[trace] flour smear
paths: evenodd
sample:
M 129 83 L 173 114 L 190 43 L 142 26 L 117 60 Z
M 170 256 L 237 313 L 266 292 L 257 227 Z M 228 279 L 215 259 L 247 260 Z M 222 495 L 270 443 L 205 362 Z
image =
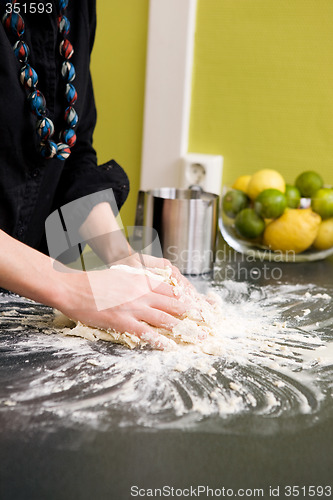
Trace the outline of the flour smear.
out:
M 219 316 L 214 334 L 214 350 L 195 348 L 193 343 L 179 345 L 173 350 L 158 351 L 147 348 L 131 350 L 125 347 L 101 341 L 93 342 L 89 340 L 65 336 L 54 325 L 53 313 L 47 308 L 14 296 L 1 296 L 2 309 L 0 324 L 2 329 L 1 346 L 8 366 L 21 366 L 20 383 L 13 383 L 11 376 L 0 390 L 0 413 L 11 416 L 4 422 L 11 430 L 16 425 L 53 427 L 58 425 L 81 426 L 107 430 L 115 428 L 178 429 L 207 432 L 236 432 L 273 433 L 279 431 L 291 432 L 332 416 L 333 346 L 330 342 L 332 325 L 332 294 L 313 285 L 300 285 L 292 286 L 280 284 L 261 287 L 237 282 L 225 281 L 208 285 L 208 291 L 216 294 L 223 314 Z

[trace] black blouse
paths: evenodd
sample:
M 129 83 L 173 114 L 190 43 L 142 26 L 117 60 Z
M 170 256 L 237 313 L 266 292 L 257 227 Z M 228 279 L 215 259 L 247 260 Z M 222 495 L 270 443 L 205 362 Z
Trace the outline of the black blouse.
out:
M 71 29 L 68 37 L 74 48 L 73 62 L 76 72 L 74 84 L 78 94 L 78 99 L 74 106 L 80 120 L 76 129 L 77 141 L 66 162 L 55 159 L 43 160 L 38 151 L 38 139 L 35 129 L 36 119 L 29 110 L 27 100 L 28 91 L 23 88 L 19 80 L 19 71 L 21 66 L 14 55 L 12 46 L 17 39 L 9 37 L 0 23 L 0 228 L 17 239 L 43 252 L 47 252 L 44 231 L 45 218 L 56 209 L 80 197 L 112 188 L 119 208 L 127 197 L 129 186 L 127 176 L 119 165 L 113 160 L 102 166 L 97 166 L 96 154 L 92 146 L 92 137 L 96 120 L 96 112 L 92 84 L 89 67 L 96 26 L 96 11 L 95 0 L 70 0 L 66 15 L 71 23 Z M 63 119 L 65 107 L 64 88 L 60 72 L 62 61 L 59 51 L 59 39 L 57 23 L 57 0 L 52 0 L 52 13 L 22 14 L 27 29 L 23 37 L 30 49 L 29 63 L 37 72 L 39 79 L 37 87 L 45 96 L 49 116 L 55 125 L 55 143 L 60 130 L 64 128 Z M 5 0 L 0 0 L 1 18 L 5 9 Z

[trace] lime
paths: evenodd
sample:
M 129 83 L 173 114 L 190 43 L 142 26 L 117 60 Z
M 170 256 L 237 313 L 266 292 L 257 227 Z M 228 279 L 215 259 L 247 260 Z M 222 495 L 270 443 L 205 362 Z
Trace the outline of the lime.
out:
M 228 192 L 223 198 L 222 205 L 224 213 L 230 217 L 233 218 L 243 209 L 247 207 L 249 203 L 249 199 L 245 193 L 239 190 L 232 190 Z
M 294 186 L 287 184 L 286 187 L 285 195 L 287 200 L 287 206 L 290 208 L 294 208 L 294 209 L 298 208 L 300 204 L 301 194 L 298 188 Z
M 247 193 L 249 197 L 254 201 L 257 197 L 263 190 L 271 188 L 277 189 L 284 193 L 285 189 L 285 183 L 284 179 L 281 174 L 277 171 L 272 169 L 263 169 L 254 173 L 249 181 L 247 189 Z
M 312 197 L 313 194 L 323 186 L 323 180 L 319 174 L 313 171 L 305 171 L 298 176 L 295 182 L 295 186 L 299 189 L 302 197 Z
M 250 208 L 246 208 L 240 211 L 235 220 L 235 227 L 238 233 L 243 237 L 252 239 L 260 236 L 263 232 L 265 228 L 265 222 L 262 217 L 257 214 L 254 209 Z
M 254 203 L 254 208 L 257 214 L 264 218 L 269 219 L 273 219 L 281 216 L 287 206 L 287 200 L 285 195 L 280 191 L 276 189 L 270 188 L 272 189 L 266 189 L 259 194 Z
M 243 175 L 238 177 L 232 186 L 233 189 L 237 189 L 242 191 L 246 193 L 249 182 L 251 178 L 251 175 Z
M 318 214 L 324 219 L 328 218 L 333 217 L 333 189 L 327 188 L 322 188 L 317 191 L 313 196 L 311 202 L 311 206 L 314 212 Z

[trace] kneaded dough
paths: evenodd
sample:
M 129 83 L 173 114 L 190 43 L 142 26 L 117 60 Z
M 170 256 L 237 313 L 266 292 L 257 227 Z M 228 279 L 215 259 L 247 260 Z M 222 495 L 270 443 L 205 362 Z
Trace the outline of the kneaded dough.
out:
M 161 336 L 155 347 L 153 336 L 148 333 L 140 337 L 128 332 L 121 333 L 112 329 L 104 330 L 87 326 L 79 322 L 75 323 L 70 320 L 60 313 L 56 314 L 55 323 L 58 328 L 63 328 L 61 332 L 66 335 L 77 336 L 93 341 L 100 340 L 121 344 L 130 348 L 150 346 L 161 349 L 171 349 L 181 345 L 189 345 L 196 346 L 196 350 L 205 352 L 209 354 L 217 354 L 220 350 L 214 339 L 216 330 L 224 318 L 219 296 L 211 292 L 205 296 L 185 287 L 173 278 L 171 268 L 136 268 L 124 265 L 116 265 L 111 268 L 121 269 L 132 274 L 144 274 L 172 285 L 174 289 L 175 296 L 179 296 L 179 300 L 184 301 L 185 297 L 192 297 L 193 308 L 187 311 L 180 321 L 171 331 L 163 328 L 151 327 Z

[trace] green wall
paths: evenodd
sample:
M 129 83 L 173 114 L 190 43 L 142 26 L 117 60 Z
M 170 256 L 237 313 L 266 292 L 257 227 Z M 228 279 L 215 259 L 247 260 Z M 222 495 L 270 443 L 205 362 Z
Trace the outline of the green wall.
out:
M 145 73 L 146 49 L 148 18 L 148 0 L 98 0 L 97 5 L 97 28 L 95 45 L 93 50 L 91 67 L 98 117 L 94 138 L 94 146 L 97 152 L 99 165 L 113 158 L 124 168 L 130 178 L 131 188 L 131 194 L 122 211 L 121 215 L 124 225 L 132 225 L 134 221 L 134 215 L 136 203 L 136 194 L 139 188 L 140 175 Z
M 198 0 L 189 145 L 189 151 L 224 155 L 224 183 L 230 183 L 240 174 L 251 173 L 260 168 L 277 168 L 291 183 L 300 171 L 314 169 L 322 173 L 327 183 L 333 183 L 333 0 Z M 124 224 L 133 224 L 140 174 L 147 35 L 149 0 L 99 0 L 97 4 L 98 24 L 96 40 L 92 60 L 92 71 L 98 114 L 98 120 L 94 140 L 100 164 L 114 157 L 127 170 L 131 183 L 131 194 L 122 212 Z
M 298 173 L 307 169 L 314 169 L 322 173 L 327 183 L 333 183 L 333 0 L 198 0 L 189 150 L 203 153 L 222 154 L 224 158 L 224 183 L 229 183 L 240 174 L 251 173 L 260 168 L 276 168 L 292 183 Z

